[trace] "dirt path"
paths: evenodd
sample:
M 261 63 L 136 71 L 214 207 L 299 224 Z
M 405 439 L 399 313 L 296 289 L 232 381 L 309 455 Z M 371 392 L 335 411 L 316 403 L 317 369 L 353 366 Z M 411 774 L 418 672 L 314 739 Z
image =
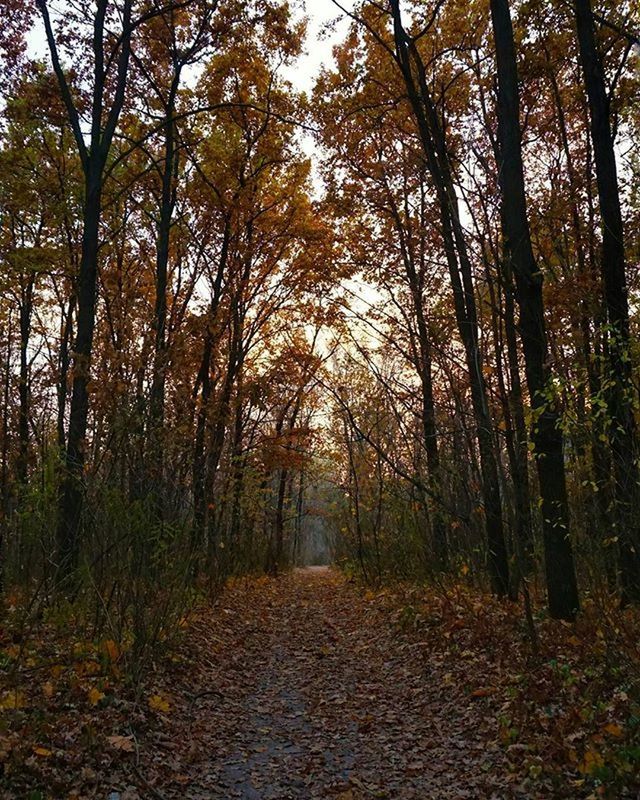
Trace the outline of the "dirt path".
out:
M 476 800 L 516 796 L 505 785 L 505 766 L 480 705 L 449 683 L 443 667 L 433 665 L 415 637 L 402 635 L 390 624 L 381 609 L 331 571 L 304 570 L 275 581 L 239 584 L 227 593 L 214 619 L 200 621 L 192 646 L 197 658 L 180 668 L 173 695 L 174 707 L 153 739 L 141 743 L 139 772 L 150 780 L 149 796 L 198 800 L 205 798 L 241 798 L 245 800 L 285 800 L 289 798 L 370 798 L 472 798 Z

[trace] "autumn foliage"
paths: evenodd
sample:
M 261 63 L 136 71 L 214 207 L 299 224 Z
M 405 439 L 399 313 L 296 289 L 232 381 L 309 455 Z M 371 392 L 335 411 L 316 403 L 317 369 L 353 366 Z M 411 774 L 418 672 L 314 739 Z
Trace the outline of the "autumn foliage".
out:
M 129 706 L 141 714 L 138 728 L 173 710 L 162 673 L 201 620 L 214 627 L 221 590 L 248 575 L 276 577 L 308 561 L 333 562 L 369 595 L 351 598 L 427 648 L 440 680 L 463 683 L 467 701 L 485 705 L 510 772 L 550 792 L 631 792 L 640 767 L 637 618 L 640 595 L 640 499 L 638 349 L 640 28 L 637 2 L 459 0 L 336 4 L 338 42 L 306 93 L 295 76 L 305 48 L 313 48 L 299 7 L 279 0 L 99 0 L 95 4 L 1 1 L 0 54 L 0 664 L 4 677 L 0 705 L 10 719 L 0 732 L 5 777 L 40 792 L 55 718 L 93 749 L 100 716 L 111 721 L 110 748 L 134 754 L 134 741 L 118 722 Z M 278 599 L 278 582 L 253 577 L 249 591 Z M 306 592 L 286 577 L 283 603 Z M 80 766 L 65 759 L 55 775 L 63 792 L 65 772 Z M 346 606 L 351 587 L 332 575 Z

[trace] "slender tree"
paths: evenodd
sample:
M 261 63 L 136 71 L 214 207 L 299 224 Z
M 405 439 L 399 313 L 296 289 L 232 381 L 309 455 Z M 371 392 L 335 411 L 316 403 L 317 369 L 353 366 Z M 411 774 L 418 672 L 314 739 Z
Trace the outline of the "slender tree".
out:
M 492 422 L 483 370 L 471 264 L 461 219 L 445 135 L 428 85 L 426 68 L 416 45 L 403 26 L 399 0 L 391 0 L 396 61 L 401 71 L 418 129 L 427 164 L 436 192 L 441 218 L 441 231 L 454 297 L 455 313 L 461 338 L 464 346 L 471 389 L 481 467 L 486 523 L 489 568 L 493 589 L 500 596 L 506 595 L 509 590 L 509 568 L 505 541 L 501 498 Z
M 502 196 L 502 218 L 507 254 L 513 267 L 520 315 L 519 326 L 525 359 L 525 369 L 533 413 L 532 438 L 540 488 L 548 598 L 551 616 L 564 619 L 573 619 L 579 607 L 577 586 L 570 534 L 562 432 L 559 413 L 553 391 L 547 344 L 541 271 L 534 256 L 527 213 L 521 143 L 517 66 L 512 24 L 508 0 L 491 0 L 491 12 L 496 53 L 498 84 L 498 126 L 499 154 L 498 173 Z
M 74 570 L 78 560 L 83 507 L 83 478 L 89 405 L 88 389 L 95 323 L 100 227 L 105 170 L 111 151 L 113 139 L 124 102 L 130 61 L 132 36 L 135 26 L 133 18 L 133 0 L 125 0 L 120 9 L 108 0 L 98 0 L 91 18 L 93 59 L 91 79 L 90 128 L 85 134 L 79 103 L 61 61 L 60 49 L 46 0 L 36 0 L 43 21 L 52 64 L 75 138 L 84 176 L 84 192 L 82 214 L 83 229 L 78 281 L 76 334 L 73 352 L 73 380 L 63 478 L 60 494 L 58 531 L 60 569 L 66 574 Z M 113 39 L 107 20 L 111 11 L 117 11 L 121 24 L 120 35 Z
M 640 491 L 640 472 L 638 468 L 637 433 L 634 412 L 636 394 L 631 375 L 629 313 L 625 256 L 624 229 L 621 210 L 613 132 L 611 125 L 611 106 L 594 29 L 594 17 L 590 0 L 575 0 L 574 7 L 580 58 L 590 113 L 590 130 L 593 147 L 602 232 L 600 267 L 606 307 L 608 328 L 607 332 L 610 387 L 607 392 L 610 420 L 610 438 L 613 466 L 616 525 L 619 538 L 620 576 L 624 601 L 640 602 L 640 519 L 637 508 Z

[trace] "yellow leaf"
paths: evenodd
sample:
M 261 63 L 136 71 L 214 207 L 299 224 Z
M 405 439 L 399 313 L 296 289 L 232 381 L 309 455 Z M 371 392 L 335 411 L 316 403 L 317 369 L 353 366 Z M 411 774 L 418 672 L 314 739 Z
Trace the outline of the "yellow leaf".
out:
M 604 760 L 601 754 L 594 750 L 587 750 L 585 753 L 584 758 L 578 767 L 579 771 L 585 774 L 589 775 L 593 774 L 604 765 Z
M 26 707 L 27 703 L 23 692 L 19 691 L 14 691 L 5 693 L 0 701 L 0 708 L 5 709 L 10 709 L 14 710 Z
M 133 752 L 135 748 L 134 738 L 130 736 L 112 735 L 112 736 L 107 737 L 107 741 L 116 749 L 128 752 Z
M 602 730 L 609 735 L 616 738 L 622 738 L 624 734 L 622 727 L 620 725 L 613 723 L 609 723 L 604 726 Z
M 159 694 L 155 694 L 150 696 L 148 700 L 148 704 L 151 709 L 163 712 L 169 712 L 170 708 L 170 704 L 168 700 Z
M 34 747 L 33 750 L 34 754 L 41 757 L 47 758 L 52 755 L 52 751 L 46 748 L 40 747 Z
M 104 693 L 99 690 L 95 687 L 92 687 L 88 694 L 88 699 L 91 705 L 95 706 L 105 697 Z

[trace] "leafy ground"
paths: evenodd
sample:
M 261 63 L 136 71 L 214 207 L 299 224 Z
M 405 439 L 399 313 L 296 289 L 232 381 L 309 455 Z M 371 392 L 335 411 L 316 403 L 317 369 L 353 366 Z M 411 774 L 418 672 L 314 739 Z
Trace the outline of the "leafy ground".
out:
M 293 798 L 441 798 L 527 798 L 638 797 L 638 712 L 634 704 L 633 664 L 611 666 L 612 645 L 586 615 L 577 628 L 546 622 L 539 626 L 541 641 L 554 643 L 533 658 L 523 636 L 520 611 L 461 588 L 445 593 L 404 588 L 378 592 L 364 591 L 333 571 L 312 568 L 275 579 L 239 580 L 229 587 L 215 607 L 192 616 L 178 647 L 160 661 L 137 694 L 127 689 L 118 666 L 123 657 L 118 643 L 106 641 L 77 647 L 73 659 L 57 664 L 42 658 L 43 645 L 23 655 L 22 680 L 4 694 L 0 754 L 4 768 L 3 798 L 107 797 L 111 800 L 235 798 L 266 800 Z M 617 628 L 621 642 L 637 629 L 630 615 L 625 629 Z M 11 645 L 4 650 L 7 663 L 12 659 Z

